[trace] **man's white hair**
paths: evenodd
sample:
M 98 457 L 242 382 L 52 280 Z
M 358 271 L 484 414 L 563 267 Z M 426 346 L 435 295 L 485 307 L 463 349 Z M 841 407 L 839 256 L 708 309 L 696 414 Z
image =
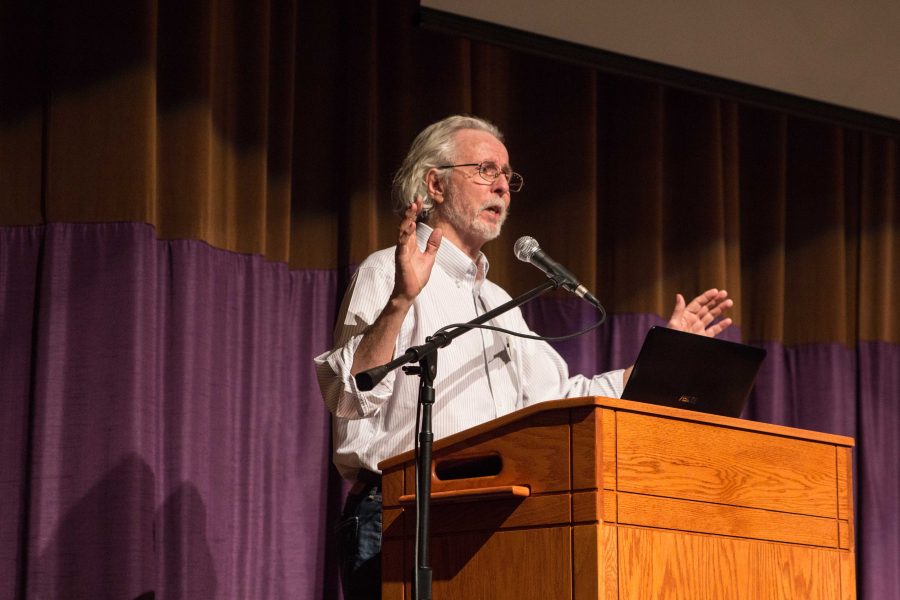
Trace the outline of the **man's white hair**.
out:
M 402 216 L 409 205 L 413 203 L 417 197 L 423 198 L 423 209 L 419 216 L 418 220 L 423 222 L 434 205 L 433 200 L 428 194 L 425 176 L 430 169 L 443 165 L 454 164 L 457 158 L 454 137 L 456 132 L 466 129 L 480 130 L 489 133 L 502 142 L 503 134 L 495 125 L 484 119 L 472 116 L 454 115 L 430 125 L 417 135 L 399 169 L 393 178 L 392 193 L 395 213 Z M 441 175 L 443 181 L 447 181 L 449 177 L 449 170 Z

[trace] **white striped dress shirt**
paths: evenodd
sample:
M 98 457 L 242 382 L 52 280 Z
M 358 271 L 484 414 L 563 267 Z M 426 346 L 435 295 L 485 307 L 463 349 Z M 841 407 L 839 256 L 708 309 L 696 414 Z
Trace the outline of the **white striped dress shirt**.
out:
M 413 448 L 419 378 L 394 370 L 369 392 L 360 391 L 350 373 L 355 352 L 366 329 L 374 322 L 393 290 L 395 266 L 394 247 L 376 252 L 363 261 L 354 277 L 342 303 L 336 328 L 334 349 L 315 358 L 318 381 L 326 404 L 333 416 L 334 463 L 344 477 L 353 481 L 361 467 L 378 473 L 378 462 Z M 534 403 L 566 397 L 598 395 L 620 398 L 623 386 L 623 372 L 618 370 L 588 378 L 581 375 L 570 376 L 564 359 L 546 342 L 524 339 L 493 331 L 476 329 L 460 336 L 438 352 L 433 428 L 436 439 L 473 427 Z M 476 263 L 446 238 L 441 243 L 429 281 L 406 316 L 395 347 L 395 356 L 426 341 L 426 337 L 447 324 L 464 323 L 510 300 L 508 293 L 486 279 L 488 261 L 482 253 Z M 513 309 L 488 323 L 514 331 L 531 333 L 519 309 Z M 417 227 L 417 242 L 423 250 L 432 228 L 420 223 Z

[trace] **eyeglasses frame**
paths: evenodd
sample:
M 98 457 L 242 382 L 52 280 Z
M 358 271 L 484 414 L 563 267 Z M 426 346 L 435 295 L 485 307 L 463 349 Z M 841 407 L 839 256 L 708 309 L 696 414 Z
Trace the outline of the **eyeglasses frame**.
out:
M 506 172 L 494 162 L 489 160 L 486 160 L 479 163 L 470 163 L 450 165 L 440 165 L 433 168 L 442 169 L 463 167 L 467 167 L 471 166 L 478 167 L 478 175 L 485 181 L 489 183 L 493 183 L 502 175 L 506 176 L 509 187 L 511 192 L 517 192 L 521 190 L 524 184 L 524 179 L 522 175 L 513 171 Z M 497 168 L 498 172 L 496 176 L 492 178 L 486 175 L 484 165 L 489 165 Z M 514 186 L 513 181 L 518 180 L 518 184 Z

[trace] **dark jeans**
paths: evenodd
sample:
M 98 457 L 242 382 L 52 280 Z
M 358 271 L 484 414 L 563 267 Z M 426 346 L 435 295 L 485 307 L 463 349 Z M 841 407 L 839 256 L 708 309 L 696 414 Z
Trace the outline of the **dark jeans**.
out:
M 349 494 L 337 529 L 342 584 L 345 600 L 381 600 L 381 558 L 382 498 L 380 485 L 368 485 L 361 493 Z

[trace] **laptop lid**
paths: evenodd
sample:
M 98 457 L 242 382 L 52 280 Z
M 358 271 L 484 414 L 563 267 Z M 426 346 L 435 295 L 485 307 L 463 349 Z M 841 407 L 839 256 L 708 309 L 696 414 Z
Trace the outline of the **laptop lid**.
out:
M 675 330 L 654 325 L 648 332 L 621 398 L 659 405 L 693 410 L 726 416 L 739 417 L 744 407 L 766 352 L 760 348 Z

